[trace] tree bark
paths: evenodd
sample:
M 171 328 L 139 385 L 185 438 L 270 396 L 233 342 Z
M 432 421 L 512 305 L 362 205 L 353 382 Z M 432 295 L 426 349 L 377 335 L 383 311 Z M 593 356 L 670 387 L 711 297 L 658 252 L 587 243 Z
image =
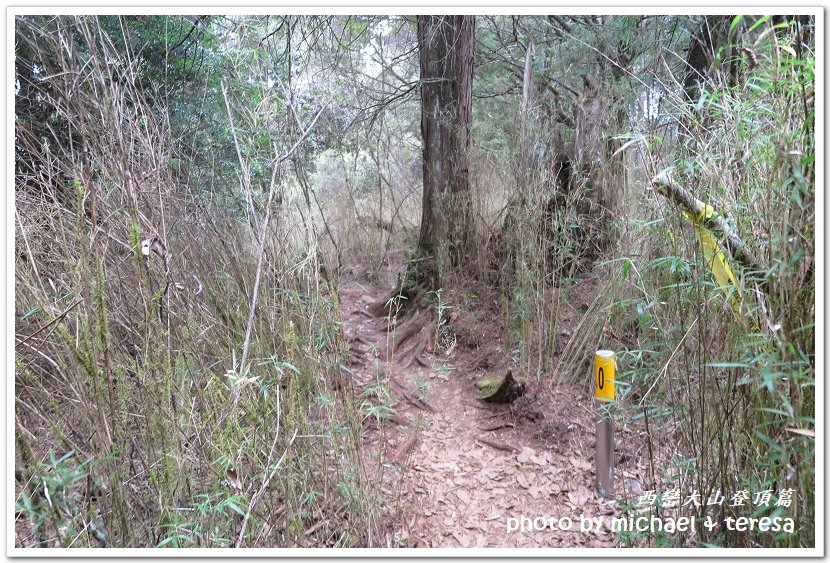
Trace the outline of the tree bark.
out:
M 692 35 L 686 61 L 686 72 L 683 85 L 687 103 L 696 104 L 702 92 L 701 84 L 713 76 L 717 70 L 716 65 L 717 53 L 721 46 L 728 42 L 729 28 L 733 16 L 724 15 L 722 16 L 708 16 L 703 19 L 697 32 Z M 737 47 L 733 45 L 730 49 L 729 77 L 724 80 L 724 84 L 734 85 L 737 80 Z
M 421 227 L 418 246 L 420 254 L 426 258 L 421 267 L 432 285 L 438 287 L 446 270 L 460 266 L 469 244 L 472 221 L 470 204 L 469 159 L 472 95 L 474 32 L 475 16 L 417 16 L 417 25 L 421 79 L 421 120 L 423 167 L 423 201 Z

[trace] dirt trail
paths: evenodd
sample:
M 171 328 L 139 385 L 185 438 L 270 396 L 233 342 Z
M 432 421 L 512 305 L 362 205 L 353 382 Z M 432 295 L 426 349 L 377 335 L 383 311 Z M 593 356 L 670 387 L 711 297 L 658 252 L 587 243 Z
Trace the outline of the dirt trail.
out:
M 395 276 L 387 272 L 388 287 L 367 288 L 356 282 L 346 283 L 340 290 L 345 336 L 350 342 L 355 390 L 364 392 L 385 381 L 396 414 L 380 425 L 371 416 L 364 422 L 367 465 L 377 465 L 378 454 L 382 455 L 381 483 L 391 525 L 383 544 L 392 546 L 453 547 L 611 547 L 616 545 L 607 533 L 580 533 L 580 516 L 607 518 L 619 510 L 618 506 L 602 499 L 595 494 L 593 459 L 595 425 L 586 391 L 567 387 L 537 390 L 532 388 L 512 406 L 483 403 L 475 399 L 475 381 L 505 372 L 488 370 L 487 352 L 473 356 L 467 350 L 453 351 L 448 357 L 439 350 L 421 355 L 428 367 L 379 360 L 377 355 L 386 340 L 388 318 L 372 318 L 364 311 L 367 305 L 389 292 Z M 569 517 L 574 522 L 571 530 L 508 531 L 508 520 L 522 516 Z M 618 488 L 631 472 L 624 465 L 616 467 Z M 572 304 L 570 314 L 580 314 L 578 304 Z M 391 368 L 395 383 L 384 377 Z M 497 345 L 489 349 L 498 355 Z

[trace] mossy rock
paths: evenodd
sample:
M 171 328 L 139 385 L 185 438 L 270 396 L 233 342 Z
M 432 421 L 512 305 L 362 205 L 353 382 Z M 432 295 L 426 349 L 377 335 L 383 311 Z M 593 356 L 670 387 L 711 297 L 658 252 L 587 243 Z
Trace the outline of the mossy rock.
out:
M 476 395 L 478 399 L 486 402 L 499 403 L 511 403 L 524 394 L 525 389 L 523 384 L 515 379 L 509 369 L 505 376 L 499 377 L 486 378 L 481 380 L 476 383 Z

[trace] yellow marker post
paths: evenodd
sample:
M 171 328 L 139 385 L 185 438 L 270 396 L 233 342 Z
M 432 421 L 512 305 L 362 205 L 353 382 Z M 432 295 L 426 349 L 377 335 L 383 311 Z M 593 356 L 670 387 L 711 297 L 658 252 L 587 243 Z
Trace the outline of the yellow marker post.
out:
M 596 399 L 602 402 L 607 402 L 615 400 L 615 357 L 613 351 L 605 350 L 598 350 L 595 355 L 595 393 Z
M 598 494 L 605 498 L 612 498 L 614 494 L 613 463 L 614 459 L 613 422 L 610 416 L 607 403 L 615 400 L 615 356 L 613 351 L 605 350 L 598 350 L 595 355 L 595 366 L 594 370 L 595 386 L 595 396 L 598 403 L 598 414 L 596 428 L 596 481 Z

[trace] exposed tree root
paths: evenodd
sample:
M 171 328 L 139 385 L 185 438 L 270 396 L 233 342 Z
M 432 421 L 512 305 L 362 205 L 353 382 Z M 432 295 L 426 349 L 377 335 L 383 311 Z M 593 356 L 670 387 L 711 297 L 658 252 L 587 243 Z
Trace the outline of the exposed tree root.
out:
M 395 353 L 402 343 L 422 330 L 424 326 L 424 321 L 419 317 L 415 317 L 396 328 L 388 334 L 386 344 L 381 348 L 379 356 L 383 361 L 389 361 L 393 359 Z
M 369 340 L 359 335 L 355 335 L 347 340 L 351 342 L 357 342 L 365 345 L 371 347 L 377 345 L 377 342 L 373 340 Z
M 366 316 L 380 317 L 385 316 L 396 319 L 399 323 L 387 338 L 387 342 L 381 348 L 378 355 L 382 361 L 399 361 L 408 368 L 417 363 L 425 368 L 430 366 L 420 357 L 425 351 L 430 350 L 435 333 L 435 327 L 431 326 L 429 310 L 433 294 L 430 289 L 435 283 L 433 277 L 423 264 L 419 263 L 413 266 L 414 260 L 403 275 L 399 275 L 397 286 L 388 294 L 372 303 L 360 313 Z M 396 358 L 397 351 L 407 341 L 413 342 Z M 412 317 L 405 322 L 400 322 L 408 316 Z
M 388 316 L 400 318 L 421 309 L 429 297 L 431 290 L 436 288 L 436 282 L 432 270 L 423 259 L 417 259 L 409 262 L 405 271 L 399 275 L 395 288 L 382 298 L 377 300 L 369 305 L 366 310 L 376 317 Z
M 370 314 L 375 317 L 390 316 L 404 316 L 411 311 L 416 310 L 428 292 L 426 285 L 418 282 L 408 282 L 404 281 L 398 283 L 397 287 L 388 294 L 382 298 L 369 305 L 366 310 Z
M 401 362 L 405 368 L 411 367 L 414 363 L 418 363 L 424 367 L 428 366 L 420 359 L 421 354 L 431 347 L 435 332 L 435 325 L 429 325 L 421 330 L 414 344 L 401 354 Z
M 422 367 L 427 368 L 431 367 L 419 356 L 415 356 L 414 358 L 416 363 L 417 363 Z
M 415 447 L 419 442 L 419 432 L 414 432 L 410 437 L 392 456 L 391 460 L 396 463 L 402 463 L 408 459 Z
M 400 426 L 408 427 L 411 423 L 411 420 L 405 416 L 397 413 L 393 413 L 388 416 L 388 420 Z
M 409 350 L 407 352 L 404 356 L 409 358 L 405 360 L 402 359 L 401 362 L 405 368 L 410 368 L 413 364 L 418 363 L 420 354 L 424 351 L 425 345 L 422 338 L 419 338 L 419 342 Z

